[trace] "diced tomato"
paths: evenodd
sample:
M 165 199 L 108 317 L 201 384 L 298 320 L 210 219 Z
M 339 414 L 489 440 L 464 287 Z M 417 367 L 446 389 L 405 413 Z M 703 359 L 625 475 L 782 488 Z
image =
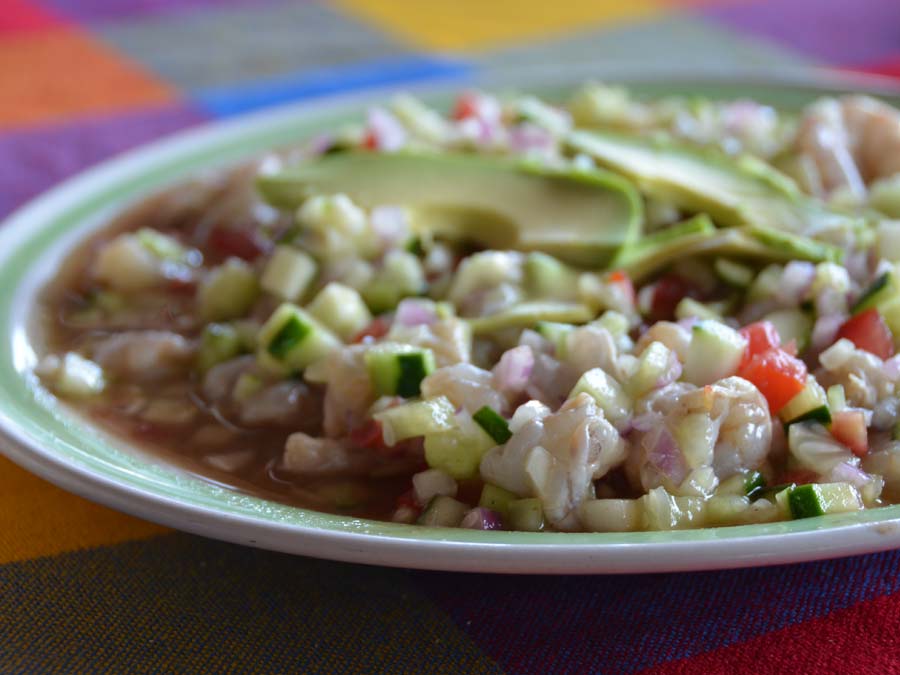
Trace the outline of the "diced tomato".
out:
M 754 384 L 767 400 L 771 413 L 776 414 L 795 396 L 804 388 L 807 378 L 807 367 L 802 361 L 777 347 L 756 355 L 740 367 L 738 375 Z
M 870 308 L 848 319 L 838 330 L 837 339 L 846 338 L 855 344 L 858 348 L 869 352 L 882 359 L 886 359 L 894 354 L 894 347 L 892 333 L 876 308 Z
M 378 141 L 377 136 L 374 131 L 370 130 L 365 133 L 362 142 L 362 147 L 368 150 L 378 150 Z
M 237 257 L 247 261 L 252 261 L 267 251 L 267 245 L 253 231 L 248 228 L 215 227 L 210 233 L 208 241 L 210 248 L 223 257 Z
M 411 489 L 398 496 L 396 503 L 396 507 L 399 508 L 403 507 L 410 508 L 417 511 L 421 510 L 421 506 L 417 502 L 415 498 L 414 491 Z
M 377 339 L 385 336 L 390 329 L 391 323 L 382 317 L 375 317 L 369 325 L 353 337 L 351 343 L 357 343 L 362 342 L 365 338 L 370 337 Z
M 683 298 L 691 296 L 693 291 L 690 285 L 677 275 L 670 274 L 660 278 L 656 283 L 654 287 L 651 304 L 651 312 L 653 320 L 668 320 L 674 318 L 676 307 Z
M 830 430 L 833 437 L 852 451 L 856 456 L 863 457 L 868 454 L 868 441 L 865 415 L 863 411 L 850 409 L 834 413 Z
M 349 435 L 351 441 L 355 447 L 363 449 L 369 449 L 382 451 L 388 448 L 383 439 L 383 433 L 381 423 L 373 419 L 371 419 L 360 426 L 352 430 Z
M 466 92 L 457 97 L 452 114 L 452 118 L 456 120 L 462 120 L 471 117 L 478 117 L 479 111 L 479 106 L 478 95 L 472 92 Z
M 747 347 L 743 359 L 743 363 L 747 363 L 754 357 L 771 349 L 780 348 L 780 337 L 772 323 L 768 321 L 762 321 L 749 324 L 738 331 L 747 341 Z

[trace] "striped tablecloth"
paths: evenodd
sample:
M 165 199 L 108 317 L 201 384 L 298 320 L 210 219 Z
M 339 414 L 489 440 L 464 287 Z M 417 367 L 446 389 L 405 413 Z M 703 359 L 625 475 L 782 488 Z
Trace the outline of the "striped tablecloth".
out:
M 185 535 L 105 509 L 57 489 L 0 457 L 0 673 L 510 673 L 900 673 L 900 552 L 812 564 L 730 572 L 616 577 L 502 577 L 390 570 L 286 556 Z M 900 76 L 900 0 L 705 1 L 701 0 L 454 0 L 343 0 L 327 3 L 268 0 L 0 0 L 0 217 L 55 182 L 115 153 L 181 128 L 259 107 L 373 85 L 410 83 L 470 71 L 564 60 L 697 67 L 827 65 Z

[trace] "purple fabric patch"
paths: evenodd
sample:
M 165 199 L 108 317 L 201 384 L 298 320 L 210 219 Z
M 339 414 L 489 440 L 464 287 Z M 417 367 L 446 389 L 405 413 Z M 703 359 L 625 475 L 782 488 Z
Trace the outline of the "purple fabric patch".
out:
M 87 22 L 95 21 L 116 20 L 158 15 L 202 9 L 213 9 L 229 6 L 264 6 L 273 4 L 279 0 L 42 0 L 42 4 L 72 19 Z
M 192 106 L 180 105 L 109 117 L 84 119 L 66 124 L 0 134 L 0 152 L 5 168 L 5 173 L 0 184 L 0 217 L 4 216 L 27 200 L 56 183 L 86 167 L 117 153 L 183 128 L 206 120 L 207 116 Z
M 473 641 L 509 675 L 537 673 L 576 675 L 583 673 L 634 673 L 668 661 L 685 658 L 733 644 L 900 590 L 900 577 L 896 573 L 900 552 L 896 552 L 800 565 L 703 573 L 581 577 L 461 575 L 421 572 L 412 574 L 428 596 L 454 619 Z
M 786 2 L 779 0 L 760 0 L 755 2 L 736 2 L 702 9 L 703 15 L 726 24 L 739 30 L 765 37 L 797 51 L 814 56 L 832 64 L 853 65 L 880 60 L 900 50 L 900 0 L 793 0 Z

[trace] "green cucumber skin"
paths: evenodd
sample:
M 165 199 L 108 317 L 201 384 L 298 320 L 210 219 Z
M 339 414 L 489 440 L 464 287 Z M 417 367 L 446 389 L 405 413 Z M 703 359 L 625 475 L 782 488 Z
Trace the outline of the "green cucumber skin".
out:
M 760 472 L 754 472 L 745 480 L 744 487 L 745 493 L 748 497 L 753 495 L 757 492 L 765 487 L 765 480 L 763 476 Z
M 877 305 L 878 294 L 889 285 L 891 278 L 891 272 L 885 272 L 877 278 L 856 302 L 851 309 L 851 314 L 856 314 Z
M 396 355 L 399 371 L 396 390 L 398 395 L 407 398 L 419 396 L 421 392 L 420 386 L 422 381 L 428 374 L 428 370 L 423 355 L 419 353 L 411 353 Z
M 787 422 L 783 425 L 786 431 L 791 424 L 808 421 L 818 422 L 826 426 L 832 423 L 832 417 L 829 409 L 827 405 L 824 405 L 814 408 Z
M 790 490 L 788 497 L 788 502 L 791 514 L 794 519 L 799 519 L 820 516 L 826 514 L 813 484 L 808 484 L 796 487 Z
M 271 341 L 267 348 L 268 352 L 274 357 L 278 359 L 282 359 L 294 348 L 301 343 L 311 333 L 311 327 L 299 318 L 293 315 L 278 332 Z
M 512 433 L 509 428 L 508 423 L 498 413 L 488 406 L 484 406 L 473 415 L 473 418 L 498 445 L 503 445 L 512 437 Z

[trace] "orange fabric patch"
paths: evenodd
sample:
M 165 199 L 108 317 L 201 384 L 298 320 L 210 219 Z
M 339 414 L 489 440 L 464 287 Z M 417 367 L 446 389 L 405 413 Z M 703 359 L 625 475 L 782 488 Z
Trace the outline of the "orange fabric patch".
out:
M 63 119 L 92 113 L 114 111 L 171 102 L 176 96 L 171 88 L 114 52 L 78 31 L 66 29 L 55 29 L 47 31 L 9 35 L 0 42 L 0 88 L 3 103 L 0 107 L 0 126 L 19 126 Z
M 81 549 L 144 538 L 167 532 L 166 528 L 106 508 L 64 491 L 22 469 L 0 455 L 0 564 Z

